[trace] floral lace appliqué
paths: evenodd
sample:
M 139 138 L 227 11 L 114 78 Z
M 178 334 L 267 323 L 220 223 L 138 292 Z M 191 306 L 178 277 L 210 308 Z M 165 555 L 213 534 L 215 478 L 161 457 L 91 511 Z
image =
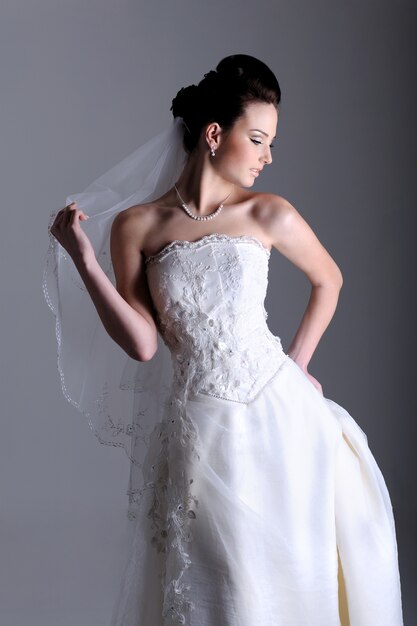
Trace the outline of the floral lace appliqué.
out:
M 193 536 L 193 524 L 198 522 L 198 501 L 193 492 L 193 476 L 186 470 L 199 462 L 200 452 L 198 430 L 187 410 L 187 399 L 196 393 L 204 393 L 235 402 L 248 403 L 258 394 L 263 386 L 280 368 L 286 358 L 279 339 L 268 330 L 264 305 L 267 286 L 269 252 L 256 238 L 247 236 L 235 237 L 217 234 L 206 236 L 195 242 L 175 241 L 147 260 L 148 283 L 157 314 L 158 330 L 171 354 L 174 374 L 172 392 L 159 433 L 159 453 L 153 464 L 148 485 L 152 485 L 153 492 L 148 514 L 152 530 L 151 542 L 158 552 L 168 553 L 175 564 L 176 577 L 168 579 L 165 572 L 161 572 L 161 582 L 164 594 L 163 614 L 168 624 L 185 624 L 187 612 L 193 608 L 189 584 L 184 579 L 184 573 L 192 565 L 187 547 Z

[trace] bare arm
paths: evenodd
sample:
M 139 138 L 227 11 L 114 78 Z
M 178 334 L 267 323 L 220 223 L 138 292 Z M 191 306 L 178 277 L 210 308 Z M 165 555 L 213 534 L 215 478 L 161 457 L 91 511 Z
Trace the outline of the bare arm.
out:
M 287 258 L 306 274 L 312 285 L 310 296 L 304 315 L 288 350 L 289 355 L 307 374 L 307 367 L 318 344 L 324 332 L 328 326 L 334 314 L 343 280 L 340 270 L 332 258 L 317 238 L 312 230 L 293 206 L 284 198 L 273 195 L 271 217 L 268 226 L 268 232 L 274 246 Z
M 93 302 L 104 327 L 112 339 L 130 356 L 136 360 L 145 361 L 153 357 L 157 347 L 157 330 L 153 316 L 151 299 L 148 291 L 143 261 L 137 240 L 135 243 L 135 229 L 129 228 L 129 212 L 123 212 L 116 217 L 113 223 L 111 237 L 111 246 L 112 260 L 116 278 L 116 288 L 100 267 L 90 243 L 79 223 L 88 217 L 73 204 L 59 212 L 51 228 L 52 233 L 71 256 Z

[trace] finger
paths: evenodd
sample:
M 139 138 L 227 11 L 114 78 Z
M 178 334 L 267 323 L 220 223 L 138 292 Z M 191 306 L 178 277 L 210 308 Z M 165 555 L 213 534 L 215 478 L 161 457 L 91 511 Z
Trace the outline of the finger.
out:
M 64 210 L 63 208 L 59 210 L 54 217 L 54 221 L 55 220 L 62 218 L 65 208 Z
M 73 209 L 69 209 L 67 208 L 64 215 L 64 223 L 67 227 L 71 222 L 72 216 L 73 211 L 74 211 Z
M 62 218 L 64 215 L 66 218 L 67 221 L 68 219 L 68 214 L 72 211 L 75 204 L 76 203 L 71 203 L 67 205 L 58 212 L 57 217 L 58 215 Z
M 60 209 L 55 215 L 51 215 L 51 217 L 50 221 L 48 225 L 48 231 L 50 232 L 62 223 L 62 218 L 64 214 L 64 209 Z
M 56 228 L 55 227 L 63 225 L 68 226 L 71 222 L 71 218 L 76 206 L 76 202 L 72 202 L 59 210 L 54 217 L 52 215 L 52 224 L 48 228 L 49 232 L 54 232 L 51 230 Z
M 65 207 L 66 222 L 67 224 L 71 223 L 71 222 L 73 218 L 73 213 L 80 210 L 76 208 L 76 203 L 74 202 Z
M 69 212 L 69 217 L 68 224 L 70 225 L 74 225 L 74 226 L 78 225 L 80 220 L 83 213 L 81 210 L 77 209 L 71 209 Z
M 72 209 L 74 203 L 70 203 L 72 204 L 67 205 L 59 210 L 56 215 L 61 217 L 67 215 Z
M 88 215 L 83 211 L 79 209 L 76 209 L 78 216 L 80 220 L 84 221 L 88 219 L 89 219 L 89 215 Z

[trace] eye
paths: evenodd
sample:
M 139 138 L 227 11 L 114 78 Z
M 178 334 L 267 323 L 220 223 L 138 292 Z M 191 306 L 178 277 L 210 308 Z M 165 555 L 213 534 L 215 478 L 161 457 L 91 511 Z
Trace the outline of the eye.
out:
M 262 141 L 254 139 L 251 139 L 252 142 L 257 145 L 262 145 Z M 271 149 L 275 147 L 275 144 L 270 144 L 270 146 L 269 146 Z

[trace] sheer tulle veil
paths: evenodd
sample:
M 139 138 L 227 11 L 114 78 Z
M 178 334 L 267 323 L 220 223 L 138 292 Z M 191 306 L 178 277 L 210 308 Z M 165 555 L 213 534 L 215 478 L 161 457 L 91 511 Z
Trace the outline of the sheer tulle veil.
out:
M 54 314 L 57 346 L 57 361 L 62 391 L 66 399 L 85 416 L 91 429 L 102 444 L 119 447 L 125 451 L 131 462 L 128 517 L 134 520 L 136 507 L 146 486 L 146 476 L 142 470 L 146 455 L 152 445 L 152 433 L 160 420 L 167 402 L 172 375 L 171 355 L 159 335 L 157 354 L 148 362 L 134 361 L 110 338 L 104 328 L 88 293 L 71 258 L 51 234 L 43 275 L 43 291 L 47 303 Z M 109 246 L 111 225 L 116 214 L 131 206 L 158 198 L 173 185 L 185 164 L 186 154 L 182 143 L 183 123 L 181 118 L 176 118 L 168 128 L 144 144 L 88 186 L 85 191 L 67 196 L 65 205 L 75 200 L 79 208 L 89 214 L 89 219 L 81 224 L 92 243 L 97 258 L 105 273 L 114 284 L 114 279 Z M 55 212 L 51 215 L 50 226 L 55 216 Z

